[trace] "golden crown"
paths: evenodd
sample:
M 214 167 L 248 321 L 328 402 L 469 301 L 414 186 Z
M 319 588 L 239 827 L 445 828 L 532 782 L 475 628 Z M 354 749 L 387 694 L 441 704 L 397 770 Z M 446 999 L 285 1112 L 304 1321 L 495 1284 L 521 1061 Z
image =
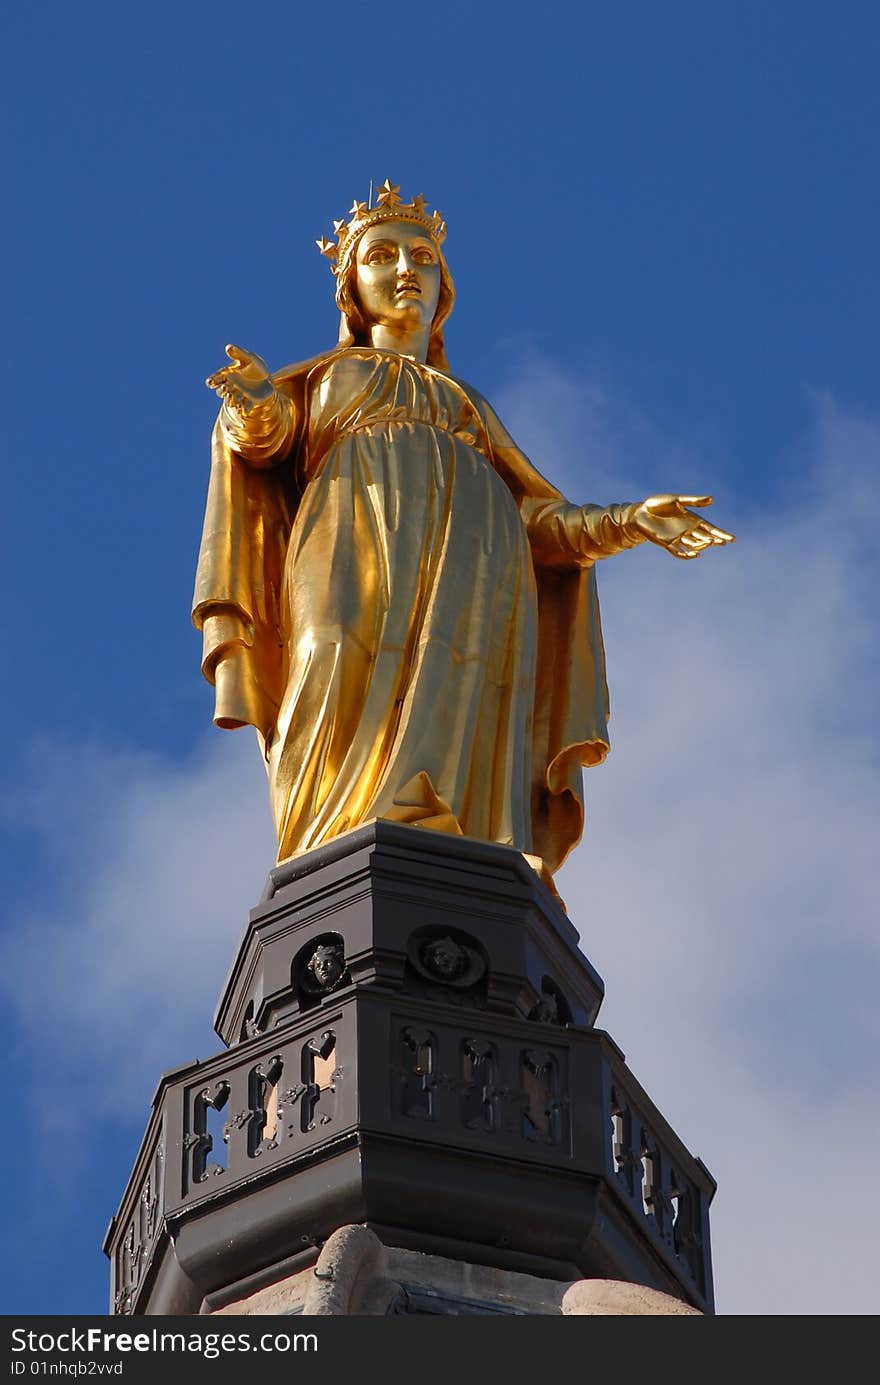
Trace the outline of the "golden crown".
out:
M 372 193 L 368 203 L 355 201 L 349 211 L 350 221 L 334 220 L 333 225 L 336 241 L 323 237 L 316 241 L 319 250 L 330 261 L 332 272 L 337 276 L 346 265 L 356 242 L 368 227 L 384 221 L 407 221 L 423 226 L 438 246 L 442 244 L 446 235 L 446 222 L 437 210 L 429 214 L 424 197 L 420 193 L 408 204 L 400 199 L 400 187 L 387 180 L 379 188 L 373 206 Z

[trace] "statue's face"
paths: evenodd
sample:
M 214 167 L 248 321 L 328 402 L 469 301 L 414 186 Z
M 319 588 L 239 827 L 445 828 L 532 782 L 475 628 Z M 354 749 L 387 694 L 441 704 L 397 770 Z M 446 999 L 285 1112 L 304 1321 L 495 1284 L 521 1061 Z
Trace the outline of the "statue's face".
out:
M 385 326 L 410 329 L 431 326 L 437 307 L 441 283 L 441 272 L 437 248 L 432 241 L 417 225 L 404 222 L 386 222 L 370 227 L 362 236 L 355 251 L 357 296 L 363 313 L 368 320 Z

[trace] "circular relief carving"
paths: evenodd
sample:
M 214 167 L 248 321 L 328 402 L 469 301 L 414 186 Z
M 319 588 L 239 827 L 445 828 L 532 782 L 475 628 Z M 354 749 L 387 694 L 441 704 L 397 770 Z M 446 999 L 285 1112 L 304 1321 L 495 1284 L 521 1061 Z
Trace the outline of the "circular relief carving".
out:
M 412 939 L 408 950 L 411 961 L 417 972 L 429 980 L 461 989 L 471 987 L 482 978 L 486 970 L 486 963 L 479 951 L 449 934 L 440 932 Z
M 558 1004 L 556 996 L 552 993 L 544 993 L 528 1015 L 528 1019 L 539 1023 L 555 1025 L 559 1023 Z
M 345 962 L 344 946 L 342 941 L 325 939 L 316 942 L 304 959 L 299 971 L 299 989 L 308 996 L 317 997 L 327 995 L 349 980 Z
M 541 995 L 527 1016 L 528 1020 L 542 1024 L 564 1026 L 572 1023 L 571 1009 L 561 990 L 551 978 L 545 976 L 542 980 Z

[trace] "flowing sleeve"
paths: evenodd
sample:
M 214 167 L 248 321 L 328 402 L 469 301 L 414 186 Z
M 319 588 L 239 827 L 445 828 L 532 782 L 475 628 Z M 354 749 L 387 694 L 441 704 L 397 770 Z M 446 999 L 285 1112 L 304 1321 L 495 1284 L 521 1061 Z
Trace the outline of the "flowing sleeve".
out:
M 221 408 L 217 423 L 222 437 L 228 448 L 253 466 L 261 468 L 271 467 L 290 455 L 296 441 L 301 422 L 293 397 L 276 385 L 275 393 L 264 403 L 254 406 L 245 417 L 238 415 L 225 404 Z
M 281 404 L 252 419 L 247 434 L 223 408 L 213 432 L 210 478 L 191 618 L 203 637 L 202 672 L 215 689 L 214 724 L 227 729 L 252 724 L 266 743 L 271 739 L 283 691 L 283 652 L 280 628 L 280 597 L 287 546 L 298 495 L 300 431 L 304 408 L 303 372 L 291 370 L 276 378 Z
M 637 507 L 633 504 L 616 504 L 606 507 L 591 505 L 577 506 L 566 500 L 548 500 L 541 498 L 528 498 L 521 507 L 525 525 L 536 561 L 555 567 L 587 566 L 599 559 L 611 556 L 645 541 L 645 537 L 632 521 Z

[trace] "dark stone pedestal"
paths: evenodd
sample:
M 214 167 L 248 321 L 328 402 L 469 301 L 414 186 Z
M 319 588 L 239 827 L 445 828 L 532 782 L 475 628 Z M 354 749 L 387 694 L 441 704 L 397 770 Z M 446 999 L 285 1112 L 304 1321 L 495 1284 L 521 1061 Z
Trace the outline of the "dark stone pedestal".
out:
M 690 1155 L 628 1070 L 614 1042 L 594 1025 L 603 992 L 601 980 L 577 947 L 573 926 L 523 857 L 514 850 L 379 821 L 272 871 L 261 905 L 254 910 L 217 1008 L 216 1027 L 229 1050 L 161 1078 L 141 1153 L 104 1247 L 112 1262 L 111 1307 L 115 1313 L 193 1314 L 237 1301 L 314 1263 L 330 1235 L 346 1225 L 365 1225 L 388 1247 L 559 1282 L 598 1277 L 642 1284 L 712 1312 L 708 1212 L 715 1183 L 701 1162 Z

